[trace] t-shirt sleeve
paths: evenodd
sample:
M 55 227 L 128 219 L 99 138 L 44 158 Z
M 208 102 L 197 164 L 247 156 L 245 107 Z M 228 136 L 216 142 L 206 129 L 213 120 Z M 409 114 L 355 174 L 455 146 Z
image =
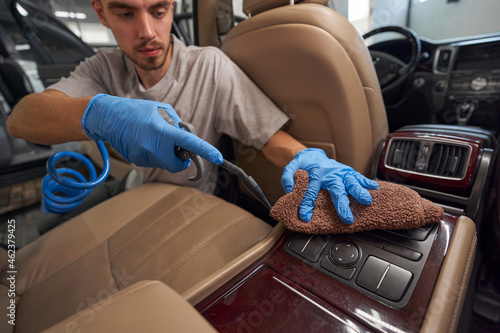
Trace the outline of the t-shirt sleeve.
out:
M 215 125 L 217 131 L 224 133 L 238 140 L 246 145 L 261 149 L 274 134 L 289 120 L 288 116 L 275 105 L 273 101 L 258 88 L 238 66 L 225 56 L 223 56 L 224 63 L 219 74 L 216 102 L 217 121 Z
M 61 78 L 57 83 L 51 85 L 46 89 L 54 89 L 62 92 L 71 97 L 86 97 L 93 96 L 99 93 L 107 93 L 107 90 L 103 84 L 103 73 L 109 71 L 105 65 L 104 57 L 99 53 L 82 61 L 68 77 Z

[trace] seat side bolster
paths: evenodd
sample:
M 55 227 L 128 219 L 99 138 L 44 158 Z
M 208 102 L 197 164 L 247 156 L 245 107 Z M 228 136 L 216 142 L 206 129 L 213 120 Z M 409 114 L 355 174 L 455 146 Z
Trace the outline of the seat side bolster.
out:
M 428 307 L 420 333 L 456 332 L 456 331 L 467 289 L 468 284 L 474 261 L 477 239 L 475 223 L 468 217 L 462 216 L 458 218 L 441 270 Z
M 171 288 L 159 281 L 143 281 L 136 283 L 64 320 L 44 331 L 50 333 L 71 331 L 72 332 L 149 332 L 216 332 L 212 326 L 185 300 Z

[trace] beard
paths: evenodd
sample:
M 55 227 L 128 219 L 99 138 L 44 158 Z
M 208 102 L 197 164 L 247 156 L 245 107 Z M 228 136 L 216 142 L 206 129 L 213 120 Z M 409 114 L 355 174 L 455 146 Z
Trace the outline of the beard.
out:
M 162 68 L 165 63 L 167 56 L 167 54 L 162 55 L 164 56 L 159 57 L 151 58 L 141 62 L 137 59 L 131 58 L 132 61 L 140 68 L 144 70 L 155 70 L 161 68 Z
M 146 46 L 154 47 L 161 46 L 158 44 L 147 44 L 151 41 L 147 41 L 142 43 L 134 48 L 132 52 L 124 52 L 127 57 L 132 60 L 132 62 L 140 68 L 147 71 L 150 70 L 155 70 L 163 67 L 166 61 L 168 54 L 168 50 L 162 54 L 156 57 L 149 57 L 143 60 L 138 54 L 140 49 Z

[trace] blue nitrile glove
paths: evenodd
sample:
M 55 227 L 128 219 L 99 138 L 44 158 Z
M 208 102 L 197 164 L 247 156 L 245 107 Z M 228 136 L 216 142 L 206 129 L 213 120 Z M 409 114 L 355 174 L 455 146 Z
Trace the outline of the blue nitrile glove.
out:
M 221 153 L 214 147 L 205 141 L 190 133 L 179 128 L 180 119 L 174 110 L 170 105 L 158 102 L 117 97 L 104 94 L 97 94 L 89 103 L 82 118 L 82 126 L 85 132 L 90 138 L 95 140 L 106 141 L 121 154 L 124 158 L 138 166 L 158 168 L 162 168 L 172 172 L 179 172 L 189 167 L 190 159 L 183 161 L 175 156 L 174 147 L 178 146 L 202 157 L 210 162 L 218 165 L 222 164 L 223 158 Z M 174 121 L 175 126 L 171 125 L 160 116 L 158 108 L 163 108 Z
M 294 188 L 294 172 L 300 169 L 308 171 L 309 175 L 309 183 L 302 202 L 299 209 L 299 216 L 302 222 L 307 222 L 311 219 L 315 202 L 321 188 L 326 189 L 330 194 L 331 198 L 339 217 L 344 224 L 352 224 L 354 219 L 351 211 L 349 207 L 349 201 L 347 193 L 351 194 L 358 202 L 364 205 L 369 205 L 372 201 L 371 194 L 365 189 L 378 189 L 378 184 L 360 174 L 350 167 L 342 164 L 326 156 L 325 152 L 319 149 L 311 148 L 300 151 L 295 155 L 293 159 L 285 168 L 282 176 L 281 183 L 286 193 L 288 193 Z

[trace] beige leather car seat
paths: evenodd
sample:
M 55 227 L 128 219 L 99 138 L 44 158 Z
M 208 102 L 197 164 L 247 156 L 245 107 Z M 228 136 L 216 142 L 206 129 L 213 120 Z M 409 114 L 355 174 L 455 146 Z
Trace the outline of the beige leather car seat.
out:
M 250 17 L 232 29 L 223 41 L 222 50 L 291 118 L 284 130 L 308 146 L 323 148 L 329 156 L 368 176 L 377 145 L 388 135 L 388 124 L 380 88 L 371 58 L 362 38 L 353 26 L 341 15 L 322 4 L 304 2 L 296 5 L 289 5 L 289 0 L 244 0 L 243 9 Z M 235 142 L 235 151 L 239 165 L 259 183 L 272 203 L 283 194 L 280 185 L 281 171 L 266 160 L 261 153 Z M 319 2 L 310 0 L 306 2 Z
M 38 332 L 70 317 L 79 318 L 78 325 L 90 324 L 95 316 L 101 312 L 103 306 L 95 304 L 114 302 L 122 297 L 114 295 L 127 288 L 135 289 L 138 283 L 149 280 L 158 281 L 169 286 L 168 294 L 180 294 L 194 302 L 196 297 L 203 297 L 193 292 L 193 288 L 209 278 L 214 287 L 219 274 L 241 255 L 249 257 L 248 251 L 267 236 L 272 227 L 243 210 L 218 198 L 195 189 L 160 183 L 149 183 L 118 195 L 61 225 L 16 252 L 14 267 L 6 267 L 7 259 L 3 258 L 0 268 L 0 304 L 1 310 L 0 332 Z M 142 332 L 148 316 L 138 317 L 132 301 L 131 307 L 122 306 L 122 315 L 131 323 L 128 331 Z M 8 324 L 6 310 L 13 299 L 15 303 L 15 326 Z M 117 320 L 126 320 L 117 316 L 109 318 L 107 325 L 97 332 L 112 332 Z M 157 320 L 152 314 L 170 310 L 167 306 L 163 309 L 151 309 L 150 320 Z M 190 312 L 177 315 L 201 317 L 192 307 Z M 168 322 L 159 320 L 165 324 L 160 331 L 168 331 L 176 326 L 168 326 Z M 148 313 L 149 302 L 141 302 L 143 313 Z M 83 326 L 74 327 L 74 320 L 68 324 L 75 331 Z M 173 296 L 173 305 L 182 298 Z M 12 288 L 10 277 L 14 276 L 15 282 Z M 169 300 L 160 300 L 160 304 L 168 304 Z M 14 290 L 15 295 L 9 295 L 9 289 Z M 100 321 L 106 323 L 102 316 Z
M 201 1 L 195 1 L 193 4 L 194 10 L 197 20 L 196 19 L 197 26 L 195 27 L 197 34 L 197 45 L 202 46 L 212 46 L 219 47 L 221 46 L 221 42 L 224 37 L 234 25 L 235 21 L 234 17 L 232 0 L 205 0 Z

